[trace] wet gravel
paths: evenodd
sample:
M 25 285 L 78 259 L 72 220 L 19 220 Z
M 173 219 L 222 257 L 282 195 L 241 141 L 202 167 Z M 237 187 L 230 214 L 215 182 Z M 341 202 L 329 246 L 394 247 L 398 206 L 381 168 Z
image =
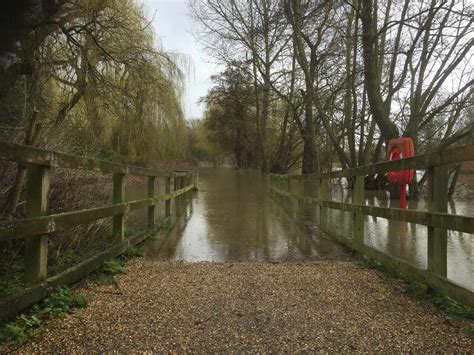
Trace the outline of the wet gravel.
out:
M 68 353 L 113 352 L 197 352 L 201 353 L 220 352 L 359 352 L 363 351 L 392 352 L 406 351 L 427 352 L 473 352 L 474 342 L 462 329 L 465 323 L 448 319 L 446 315 L 406 295 L 392 282 L 388 282 L 373 270 L 360 269 L 353 261 L 334 261 L 279 263 L 261 262 L 213 263 L 188 263 L 152 260 L 139 258 L 127 263 L 128 273 L 117 277 L 117 285 L 98 286 L 88 282 L 78 286 L 78 290 L 87 294 L 90 304 L 62 318 L 49 321 L 45 327 L 42 336 L 18 349 L 21 353 L 42 352 Z

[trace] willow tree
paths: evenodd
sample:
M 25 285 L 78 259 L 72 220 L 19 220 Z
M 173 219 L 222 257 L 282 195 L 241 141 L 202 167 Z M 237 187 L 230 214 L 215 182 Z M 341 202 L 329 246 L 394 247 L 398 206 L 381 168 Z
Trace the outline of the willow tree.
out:
M 63 5 L 53 21 L 38 29 L 42 34 L 33 33 L 22 45 L 21 55 L 31 64 L 31 70 L 12 91 L 11 95 L 22 97 L 16 108 L 17 112 L 8 112 L 19 118 L 13 125 L 26 128 L 25 138 L 10 135 L 4 138 L 13 141 L 81 154 L 118 159 L 128 162 L 149 164 L 161 159 L 182 159 L 186 152 L 186 130 L 180 97 L 183 79 L 183 74 L 175 58 L 156 48 L 153 35 L 139 5 L 133 0 L 74 0 Z M 8 216 L 15 210 L 24 179 L 24 167 L 20 166 L 15 180 L 3 209 Z

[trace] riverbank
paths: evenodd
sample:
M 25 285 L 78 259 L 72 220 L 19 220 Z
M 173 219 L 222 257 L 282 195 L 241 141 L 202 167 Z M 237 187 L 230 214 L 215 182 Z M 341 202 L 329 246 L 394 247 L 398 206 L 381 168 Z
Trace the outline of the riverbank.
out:
M 448 318 L 444 313 L 422 304 L 405 293 L 393 282 L 383 279 L 377 271 L 360 268 L 354 261 L 283 262 L 184 263 L 138 258 L 127 263 L 128 274 L 117 276 L 115 285 L 101 285 L 85 282 L 77 286 L 78 291 L 85 294 L 89 301 L 88 307 L 77 310 L 63 318 L 49 321 L 46 325 L 42 336 L 17 350 L 21 352 L 59 352 L 63 353 L 152 351 L 204 352 L 229 351 L 277 352 L 288 351 L 409 351 L 470 352 L 474 341 L 464 332 L 469 322 Z

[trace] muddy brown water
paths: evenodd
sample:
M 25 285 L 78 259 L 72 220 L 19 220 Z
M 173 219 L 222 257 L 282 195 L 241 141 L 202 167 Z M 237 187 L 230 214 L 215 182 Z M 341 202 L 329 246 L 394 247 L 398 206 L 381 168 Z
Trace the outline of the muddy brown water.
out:
M 150 242 L 147 247 L 147 255 L 163 259 L 193 261 L 240 261 L 263 260 L 277 261 L 290 260 L 314 260 L 345 257 L 347 254 L 339 244 L 327 236 L 323 236 L 300 223 L 296 223 L 289 214 L 270 197 L 266 181 L 255 172 L 241 172 L 228 168 L 207 168 L 200 170 L 199 183 L 199 192 L 188 195 L 188 201 L 179 201 L 185 207 L 171 232 L 167 235 Z
M 199 192 L 191 193 L 173 206 L 174 211 L 181 210 L 174 227 L 167 235 L 160 235 L 147 242 L 146 251 L 148 257 L 164 260 L 203 261 L 231 261 L 268 260 L 272 261 L 311 260 L 348 257 L 340 245 L 329 237 L 305 225 L 293 216 L 301 214 L 301 205 L 294 201 L 290 203 L 271 197 L 265 179 L 255 173 L 239 172 L 229 168 L 204 168 L 199 171 Z M 427 228 L 423 226 L 367 216 L 365 226 L 365 243 L 375 248 L 408 261 L 420 268 L 427 268 Z M 474 290 L 474 235 L 449 231 L 448 242 L 448 278 L 469 289 Z M 352 214 L 343 211 L 329 210 L 329 227 L 332 233 L 352 238 Z M 474 216 L 474 202 L 467 200 L 450 201 L 447 212 Z M 390 200 L 386 194 L 367 192 L 366 204 L 385 207 L 398 205 L 398 201 Z M 331 192 L 331 198 L 336 201 L 350 202 L 350 194 L 343 187 L 334 187 Z M 423 210 L 427 209 L 425 201 L 409 201 L 409 208 Z M 145 191 L 131 191 L 130 198 L 144 195 Z M 306 214 L 309 206 L 305 206 Z

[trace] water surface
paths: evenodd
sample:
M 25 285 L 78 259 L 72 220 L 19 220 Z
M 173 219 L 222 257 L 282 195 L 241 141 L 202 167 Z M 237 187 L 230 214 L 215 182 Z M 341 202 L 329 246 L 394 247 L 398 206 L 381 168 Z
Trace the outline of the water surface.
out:
M 271 197 L 265 179 L 254 173 L 243 173 L 227 168 L 208 168 L 200 170 L 199 192 L 189 194 L 173 205 L 173 211 L 181 210 L 174 227 L 166 236 L 161 235 L 147 243 L 147 254 L 151 257 L 169 260 L 198 261 L 255 260 L 314 260 L 346 257 L 344 250 L 340 245 L 329 237 L 302 224 L 301 219 L 294 217 L 315 213 L 316 207 L 304 205 L 294 200 Z M 365 226 L 365 244 L 405 260 L 420 268 L 427 268 L 427 227 L 414 224 L 367 216 Z M 448 231 L 448 278 L 469 289 L 474 290 L 474 235 L 470 234 Z M 332 234 L 338 234 L 347 238 L 352 238 L 353 220 L 351 213 L 329 209 L 328 224 Z M 398 207 L 398 201 L 390 200 L 386 194 L 366 191 L 366 204 L 384 207 Z M 474 216 L 474 204 L 469 201 L 458 200 L 449 202 L 448 212 Z M 331 199 L 336 201 L 351 202 L 350 193 L 342 185 L 331 188 Z M 425 201 L 409 201 L 409 208 L 423 210 L 427 209 Z M 291 187 L 296 194 L 297 185 Z M 134 198 L 141 194 L 134 193 Z
M 179 202 L 186 208 L 176 222 L 175 226 L 168 235 L 148 243 L 147 250 L 149 256 L 165 259 L 192 261 L 262 260 L 313 260 L 346 256 L 344 250 L 339 244 L 328 237 L 315 232 L 294 220 L 277 202 L 269 196 L 267 183 L 259 174 L 241 172 L 228 168 L 206 168 L 200 170 L 199 183 L 199 191 L 187 197 L 191 200 Z

